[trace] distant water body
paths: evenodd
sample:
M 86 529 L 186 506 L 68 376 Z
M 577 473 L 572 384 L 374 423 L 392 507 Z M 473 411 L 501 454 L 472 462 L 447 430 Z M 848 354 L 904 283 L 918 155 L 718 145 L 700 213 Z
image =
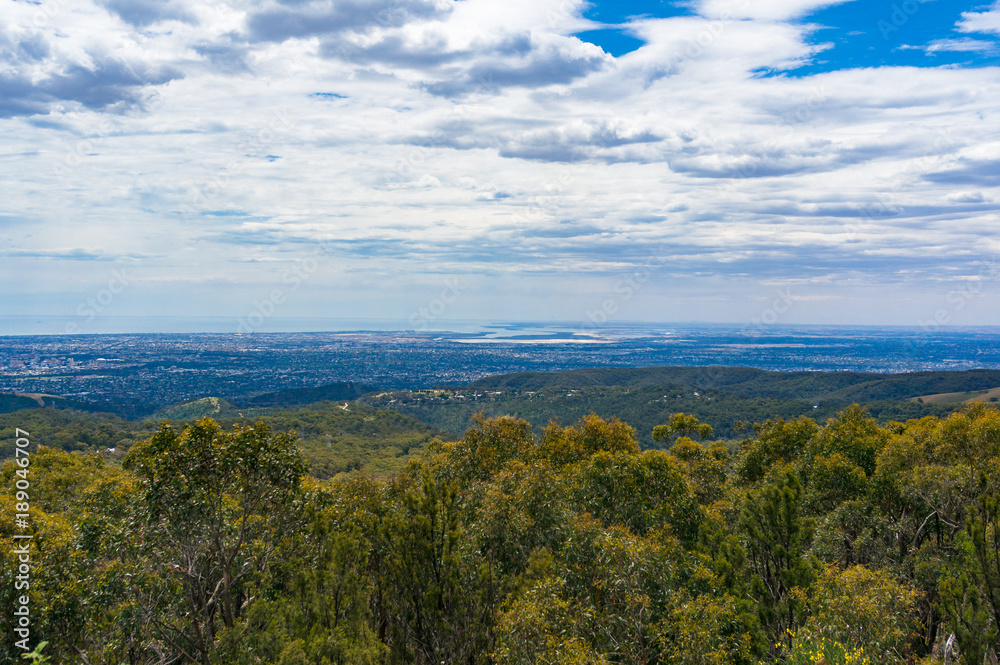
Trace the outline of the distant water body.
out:
M 665 323 L 616 323 L 597 326 L 567 323 L 454 321 L 436 322 L 437 330 L 409 330 L 409 322 L 377 319 L 267 319 L 254 333 L 238 335 L 236 318 L 96 317 L 91 323 L 69 317 L 0 317 L 0 336 L 17 336 L 17 342 L 80 350 L 81 345 L 99 347 L 118 336 L 157 335 L 162 342 L 182 344 L 191 341 L 241 345 L 251 340 L 258 348 L 322 345 L 335 359 L 348 349 L 362 361 L 365 357 L 399 358 L 400 367 L 384 368 L 395 373 L 442 364 L 476 375 L 529 369 L 542 371 L 594 366 L 716 365 L 747 366 L 786 371 L 841 371 L 892 372 L 1000 368 L 1000 327 L 943 327 L 936 330 L 908 327 L 762 325 L 751 327 L 729 324 Z M 436 371 L 428 371 L 427 380 L 447 378 Z M 64 335 L 69 325 L 75 324 L 80 334 Z

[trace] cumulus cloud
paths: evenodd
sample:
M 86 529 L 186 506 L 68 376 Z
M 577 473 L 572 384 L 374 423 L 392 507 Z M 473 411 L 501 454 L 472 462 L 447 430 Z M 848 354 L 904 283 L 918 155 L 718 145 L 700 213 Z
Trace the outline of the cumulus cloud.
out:
M 972 204 L 988 203 L 992 202 L 992 200 L 979 191 L 965 191 L 961 192 L 957 192 L 947 195 L 946 199 L 951 202 L 958 203 L 974 203 Z
M 97 4 L 105 8 L 136 28 L 144 28 L 159 22 L 173 20 L 190 23 L 195 23 L 197 19 L 180 0 L 98 0 Z
M 601 69 L 609 64 L 610 58 L 598 47 L 575 40 L 558 40 L 536 48 L 525 49 L 521 57 L 511 58 L 509 53 L 498 50 L 493 57 L 489 54 L 471 67 L 461 69 L 451 77 L 422 86 L 432 94 L 444 97 L 460 97 L 474 93 L 495 94 L 507 87 L 535 88 L 558 84 L 568 84 Z
M 179 69 L 139 54 L 113 52 L 97 40 L 80 41 L 58 30 L 36 28 L 29 23 L 21 26 L 10 24 L 0 27 L 0 60 L 4 65 L 0 70 L 0 117 L 7 117 L 46 114 L 69 103 L 93 110 L 118 110 L 139 105 L 148 97 L 149 89 L 183 77 Z
M 962 12 L 962 18 L 956 26 L 961 32 L 992 33 L 1000 36 L 1000 2 L 995 2 L 989 11 L 981 12 Z
M 278 0 L 248 13 L 246 24 L 250 40 L 278 42 L 293 38 L 306 38 L 321 35 L 336 35 L 354 30 L 400 27 L 416 19 L 440 18 L 450 11 L 450 3 L 443 0 Z
M 773 280 L 858 284 L 909 283 L 926 289 L 928 266 L 939 280 L 1000 249 L 996 235 L 1000 164 L 999 82 L 992 67 L 845 67 L 825 74 L 803 75 L 795 69 L 827 54 L 804 17 L 834 0 L 701 0 L 684 16 L 635 18 L 622 27 L 642 41 L 642 47 L 617 58 L 574 36 L 595 27 L 582 0 L 273 0 L 134 2 L 81 0 L 35 26 L 26 3 L 13 3 L 20 14 L 0 31 L 0 129 L 6 138 L 0 169 L 14 186 L 5 195 L 5 215 L 31 224 L 0 221 L 9 239 L 3 276 L 31 269 L 33 259 L 67 260 L 99 282 L 101 263 L 142 257 L 146 283 L 173 283 L 180 272 L 205 281 L 273 283 L 292 262 L 318 251 L 331 258 L 310 282 L 328 294 L 359 280 L 406 285 L 442 274 L 612 276 L 661 258 L 659 293 L 710 278 L 767 290 Z M 968 12 L 911 53 L 915 55 L 989 52 L 996 9 Z M 515 297 L 536 307 L 537 282 Z M 155 110 L 129 114 L 152 95 L 159 97 Z
M 93 110 L 105 110 L 110 108 L 139 106 L 148 98 L 147 89 L 182 77 L 181 72 L 173 67 L 159 67 L 140 62 L 130 62 L 102 54 L 90 54 L 88 64 L 68 63 L 37 78 L 31 77 L 25 72 L 0 72 L 0 87 L 3 91 L 0 101 L 0 117 L 11 117 L 25 115 L 46 114 L 62 102 L 73 102 Z M 20 54 L 36 60 L 35 56 L 18 43 Z

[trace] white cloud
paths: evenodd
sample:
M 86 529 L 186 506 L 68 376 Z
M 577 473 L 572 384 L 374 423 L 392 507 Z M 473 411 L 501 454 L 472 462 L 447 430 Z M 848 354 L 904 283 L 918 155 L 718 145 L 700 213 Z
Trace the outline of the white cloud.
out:
M 1000 1 L 994 3 L 990 10 L 983 12 L 962 12 L 962 18 L 958 23 L 956 27 L 963 32 L 990 33 L 1000 35 Z
M 947 195 L 946 198 L 949 202 L 958 203 L 989 203 L 993 200 L 985 196 L 982 192 L 976 191 L 963 191 L 961 192 L 957 192 Z
M 942 39 L 933 41 L 926 46 L 924 50 L 929 54 L 940 52 L 994 52 L 998 50 L 998 46 L 996 42 L 963 38 L 961 39 Z
M 715 19 L 727 19 L 731 18 L 773 21 L 782 21 L 801 17 L 823 8 L 848 2 L 854 0 L 770 0 L 763 2 L 756 0 L 700 0 L 694 5 L 699 14 Z
M 442 274 L 505 276 L 513 309 L 494 314 L 515 317 L 549 313 L 536 294 L 550 290 L 570 318 L 590 296 L 575 280 L 614 276 L 659 255 L 670 258 L 650 290 L 668 300 L 691 288 L 732 302 L 784 280 L 827 284 L 927 286 L 924 273 L 954 274 L 984 252 L 1000 249 L 990 235 L 997 221 L 1000 86 L 994 69 L 869 68 L 795 77 L 783 73 L 816 57 L 823 47 L 810 43 L 810 27 L 790 21 L 830 2 L 758 2 L 727 19 L 720 1 L 698 4 L 698 16 L 641 20 L 630 26 L 646 45 L 618 59 L 571 35 L 594 25 L 581 17 L 584 3 L 562 0 L 373 2 L 192 2 L 123 5 L 104 0 L 98 5 L 82 1 L 35 27 L 26 3 L 13 3 L 21 13 L 0 35 L 0 77 L 13 92 L 0 101 L 0 175 L 17 185 L 5 193 L 7 251 L 0 277 L 37 273 L 38 292 L 66 290 L 69 276 L 100 283 L 112 261 L 137 262 L 137 292 L 154 283 L 159 298 L 179 279 L 205 282 L 206 294 L 189 300 L 212 314 L 232 300 L 233 314 L 298 260 L 320 249 L 330 256 L 303 292 L 300 313 L 348 315 L 321 297 L 362 284 L 373 314 L 406 318 L 379 299 L 380 285 L 393 284 L 394 302 L 403 302 L 411 284 L 431 284 Z M 853 300 L 847 290 L 837 302 L 850 315 Z M 972 39 L 937 46 L 956 49 Z

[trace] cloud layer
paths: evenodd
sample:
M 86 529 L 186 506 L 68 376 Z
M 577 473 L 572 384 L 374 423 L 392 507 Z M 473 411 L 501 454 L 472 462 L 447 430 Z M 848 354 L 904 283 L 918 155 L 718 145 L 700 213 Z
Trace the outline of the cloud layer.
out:
M 469 286 L 445 316 L 579 319 L 610 298 L 624 319 L 745 321 L 791 284 L 802 297 L 787 322 L 919 323 L 947 304 L 950 293 L 983 277 L 1000 255 L 1000 82 L 997 66 L 843 67 L 805 76 L 798 69 L 829 56 L 809 16 L 842 0 L 700 0 L 684 14 L 662 18 L 646 13 L 614 27 L 640 39 L 641 48 L 616 57 L 574 35 L 606 27 L 587 18 L 585 3 L 571 0 L 214 0 L 49 2 L 39 5 L 18 1 L 0 30 L 0 169 L 12 187 L 0 225 L 7 306 L 32 313 L 65 314 L 124 265 L 134 280 L 113 306 L 116 314 L 237 315 L 277 287 L 290 291 L 279 315 L 405 318 L 455 276 Z M 1000 34 L 1000 6 L 955 8 L 954 23 L 913 48 L 992 57 Z M 1000 324 L 1000 284 L 992 284 L 954 314 L 953 322 Z M 624 277 L 649 274 L 626 300 L 614 291 Z M 857 27 L 877 35 L 877 23 Z

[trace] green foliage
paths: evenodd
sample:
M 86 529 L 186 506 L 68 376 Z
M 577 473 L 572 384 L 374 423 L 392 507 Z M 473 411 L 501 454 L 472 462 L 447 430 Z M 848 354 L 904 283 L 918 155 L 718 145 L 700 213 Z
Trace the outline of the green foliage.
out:
M 515 601 L 504 607 L 497 616 L 498 642 L 493 657 L 496 663 L 507 665 L 602 665 L 610 662 L 593 650 L 585 636 L 589 633 L 593 618 L 578 607 L 574 600 L 565 597 L 565 580 L 557 576 L 549 576 L 540 580 L 517 596 Z
M 475 552 L 466 547 L 459 511 L 457 486 L 440 482 L 426 473 L 421 481 L 404 494 L 400 505 L 386 520 L 381 530 L 381 537 L 387 549 L 379 571 L 384 580 L 383 592 L 389 633 L 390 663 L 413 663 L 432 665 L 442 662 L 485 663 L 492 646 L 491 630 L 493 610 L 498 601 L 492 570 Z
M 726 444 L 692 440 L 700 422 L 688 414 L 670 424 L 670 450 L 641 450 L 634 430 L 622 421 L 585 412 L 569 427 L 551 421 L 537 436 L 526 418 L 478 416 L 461 440 L 442 444 L 406 417 L 354 403 L 321 405 L 223 424 L 207 419 L 176 428 L 167 423 L 130 449 L 124 460 L 41 448 L 31 455 L 28 531 L 13 523 L 22 466 L 9 459 L 0 470 L 0 605 L 14 606 L 14 533 L 32 533 L 32 630 L 52 662 L 128 665 L 341 665 L 521 663 L 842 664 L 923 662 L 954 632 L 963 663 L 980 663 L 998 647 L 1000 489 L 1000 410 L 974 405 L 944 419 L 930 417 L 882 426 L 860 408 L 848 408 L 823 426 L 808 418 L 764 420 L 732 458 Z M 412 435 L 413 452 L 363 458 L 362 472 L 302 478 L 308 462 L 291 430 L 305 432 L 306 454 L 316 442 L 333 457 L 349 448 L 325 448 L 326 443 L 381 441 L 385 452 Z M 0 662 L 22 662 L 4 614 Z M 391 458 L 397 472 L 372 474 L 374 460 Z
M 888 431 L 880 427 L 864 408 L 857 404 L 853 404 L 831 420 L 811 438 L 804 453 L 807 460 L 828 459 L 838 454 L 842 460 L 859 468 L 866 478 L 874 473 L 878 454 L 887 441 L 889 435 Z
M 799 591 L 810 587 L 816 575 L 816 562 L 807 552 L 812 536 L 812 521 L 800 516 L 802 495 L 801 487 L 795 475 L 788 472 L 748 494 L 740 518 L 740 526 L 745 538 L 749 566 L 752 573 L 751 592 L 757 601 L 761 623 L 770 633 L 773 641 L 777 641 L 786 631 L 794 631 L 803 621 L 803 607 Z
M 152 416 L 157 420 L 192 421 L 207 417 L 218 419 L 225 417 L 233 418 L 239 413 L 237 407 L 229 401 L 215 397 L 206 397 L 200 399 L 162 409 Z
M 16 483 L 29 481 L 31 553 L 32 565 L 30 585 L 33 634 L 48 642 L 47 653 L 55 662 L 75 662 L 80 656 L 92 658 L 97 654 L 116 651 L 117 646 L 135 646 L 128 624 L 130 594 L 126 582 L 133 569 L 129 556 L 133 537 L 126 532 L 130 519 L 130 502 L 135 493 L 135 479 L 96 456 L 75 455 L 42 447 L 33 452 L 28 469 L 8 460 L 3 466 L 0 529 L 5 554 L 0 563 L 3 591 L 12 595 L 0 597 L 5 607 L 14 607 L 14 571 L 18 565 L 12 534 L 25 532 L 14 525 Z M 9 650 L 14 644 L 5 621 L 3 648 L 11 662 L 18 656 Z
M 282 549 L 285 556 L 272 566 L 271 578 L 258 589 L 265 597 L 251 606 L 243 619 L 235 623 L 234 629 L 221 631 L 215 645 L 214 659 L 232 665 L 255 661 L 247 658 L 248 652 L 270 660 L 308 665 L 373 665 L 383 662 L 386 650 L 373 631 L 371 607 L 372 580 L 367 573 L 370 545 L 357 528 L 337 529 L 334 511 L 316 506 L 324 500 L 316 494 L 314 502 L 306 508 L 307 515 L 297 536 L 286 540 Z
M 939 454 L 955 458 L 966 462 L 971 466 L 981 469 L 1000 456 L 1000 411 L 980 403 L 975 403 L 970 405 L 961 412 L 952 414 L 940 424 L 940 435 Z
M 205 398 L 159 412 L 174 427 L 180 428 L 202 417 L 211 417 L 224 426 L 251 425 L 261 420 L 275 431 L 295 431 L 309 464 L 310 474 L 322 479 L 359 470 L 378 475 L 390 475 L 401 470 L 430 443 L 441 435 L 440 431 L 410 416 L 357 403 L 348 404 L 327 402 L 291 409 L 284 407 L 253 407 L 242 409 L 217 398 Z M 30 431 L 33 443 L 67 451 L 97 452 L 113 463 L 119 463 L 131 446 L 157 433 L 160 424 L 151 419 L 135 423 L 110 414 L 97 414 L 67 409 L 39 409 L 0 415 L 0 459 L 14 456 L 14 427 Z
M 981 592 L 991 613 L 995 642 L 996 626 L 1000 625 L 1000 493 L 990 487 L 985 475 L 981 481 L 982 492 L 967 518 L 966 533 L 972 552 L 972 565 Z
M 784 665 L 870 665 L 874 663 L 882 663 L 881 655 L 874 655 L 866 654 L 863 647 L 852 647 L 822 634 L 807 630 L 803 630 L 796 633 L 789 631 L 786 636 L 786 642 L 779 645 L 784 652 L 780 662 Z
M 981 493 L 969 511 L 964 532 L 959 534 L 957 541 L 959 553 L 956 564 L 940 582 L 941 603 L 958 638 L 963 663 L 980 663 L 988 650 L 996 650 L 998 646 L 998 621 L 1000 617 L 1000 500 L 996 491 L 986 477 L 982 476 L 980 482 Z
M 518 576 L 529 564 L 529 557 L 538 550 L 558 550 L 567 535 L 567 525 L 578 507 L 571 500 L 571 489 L 564 472 L 543 464 L 514 463 L 495 477 L 483 491 L 481 500 L 475 502 L 470 491 L 464 508 L 470 515 L 469 532 L 479 550 L 484 553 L 503 576 Z
M 0 393 L 0 414 L 5 414 L 24 411 L 29 409 L 34 410 L 67 410 L 74 409 L 86 411 L 100 410 L 100 405 L 80 401 L 50 394 L 26 393 Z
M 146 600 L 144 607 L 164 644 L 208 665 L 219 623 L 231 631 L 242 612 L 247 585 L 255 574 L 263 573 L 281 540 L 282 530 L 289 525 L 305 463 L 293 438 L 285 434 L 273 435 L 264 423 L 225 431 L 215 421 L 205 418 L 179 432 L 164 424 L 159 433 L 130 450 L 123 466 L 140 478 L 143 509 L 141 532 L 146 550 L 152 555 L 150 563 L 159 598 Z M 178 617 L 176 608 L 187 605 L 188 611 Z M 166 609 L 159 599 L 166 598 Z
M 22 654 L 22 659 L 30 660 L 33 665 L 44 665 L 52 661 L 45 655 L 42 652 L 48 643 L 47 641 L 40 641 L 33 651 Z
M 349 382 L 338 382 L 317 387 L 289 389 L 255 396 L 239 402 L 248 406 L 283 406 L 313 404 L 324 401 L 352 401 L 364 394 L 375 390 L 373 387 Z
M 475 480 L 485 481 L 499 473 L 513 460 L 527 460 L 533 456 L 535 447 L 530 426 L 526 421 L 509 417 L 503 417 L 487 421 L 480 413 L 473 417 L 472 425 L 462 440 L 449 449 L 450 466 L 456 477 L 464 482 Z
M 865 499 L 844 500 L 834 509 L 818 520 L 812 552 L 823 561 L 849 567 L 857 564 L 881 567 L 887 566 L 892 559 L 894 534 L 890 520 Z
M 687 367 L 632 368 L 616 367 L 582 369 L 559 372 L 523 372 L 483 378 L 470 385 L 477 390 L 526 390 L 537 391 L 556 387 L 564 389 L 581 389 L 594 386 L 621 386 L 635 389 L 645 386 L 689 386 L 695 388 L 708 388 L 755 397 L 773 397 L 787 399 L 803 398 L 826 401 L 837 400 L 845 406 L 853 402 L 900 399 L 929 394 L 986 390 L 1000 385 L 1000 370 L 932 371 L 892 374 L 871 374 L 852 372 L 770 371 L 744 367 Z
M 43 404 L 39 404 L 37 400 L 25 395 L 12 393 L 0 393 L 0 414 L 10 413 L 29 409 L 44 408 Z
M 372 407 L 358 402 L 346 403 L 323 402 L 292 410 L 273 408 L 246 409 L 241 412 L 245 417 L 219 421 L 226 427 L 232 424 L 250 425 L 260 420 L 277 432 L 294 432 L 309 464 L 309 473 L 317 478 L 326 479 L 344 473 L 360 471 L 374 475 L 388 476 L 403 470 L 409 462 L 421 453 L 425 447 L 439 437 L 441 431 L 406 415 Z
M 676 540 L 663 532 L 644 537 L 637 536 L 622 527 L 606 528 L 586 514 L 573 520 L 570 526 L 571 535 L 555 558 L 535 567 L 533 577 L 538 576 L 521 593 L 511 596 L 498 615 L 496 661 L 503 663 L 614 663 L 657 663 L 663 652 L 660 623 L 670 603 L 672 591 L 675 587 L 680 553 Z
M 940 603 L 957 638 L 961 653 L 961 664 L 966 665 L 979 665 L 984 662 L 986 654 L 997 638 L 997 630 L 990 620 L 990 610 L 973 575 L 967 569 L 951 571 L 940 582 Z
M 962 405 L 925 404 L 907 399 L 935 392 L 994 388 L 1000 384 L 1000 371 L 924 372 L 894 375 L 835 372 L 771 372 L 746 368 L 714 367 L 653 367 L 649 368 L 599 368 L 546 373 L 527 372 L 480 379 L 466 388 L 441 391 L 400 391 L 367 395 L 363 399 L 371 404 L 408 413 L 456 435 L 463 432 L 473 414 L 482 411 L 487 418 L 513 414 L 540 428 L 551 420 L 573 421 L 592 411 L 605 418 L 618 417 L 636 427 L 642 447 L 658 447 L 650 432 L 680 410 L 712 425 L 716 436 L 728 439 L 738 437 L 738 422 L 760 422 L 777 417 L 791 419 L 807 415 L 823 421 L 855 402 L 863 403 L 879 422 L 902 421 L 929 415 L 944 416 Z
M 674 435 L 685 437 L 697 436 L 703 439 L 710 439 L 713 435 L 713 429 L 710 425 L 700 422 L 696 416 L 683 413 L 676 413 L 671 415 L 668 424 L 658 425 L 653 428 L 652 435 L 653 440 L 659 442 L 669 442 Z
M 760 482 L 772 468 L 788 464 L 802 455 L 811 439 L 821 429 L 811 418 L 801 417 L 790 421 L 778 418 L 754 426 L 755 438 L 746 440 L 740 450 L 736 466 L 737 473 L 741 480 L 748 483 Z
M 855 497 L 864 496 L 868 493 L 868 478 L 864 470 L 841 452 L 835 452 L 830 456 L 821 455 L 810 460 L 805 466 L 802 473 L 807 480 L 809 490 L 807 500 L 811 513 L 827 513 L 842 503 Z
M 718 596 L 707 594 L 692 595 L 680 590 L 673 599 L 671 608 L 661 625 L 661 639 L 667 661 L 678 665 L 728 665 L 732 663 L 749 663 L 756 650 L 755 638 L 741 602 L 728 593 Z
M 639 452 L 639 445 L 635 438 L 635 429 L 615 418 L 606 421 L 592 412 L 581 418 L 576 426 L 560 427 L 557 422 L 551 422 L 543 432 L 539 446 L 539 456 L 557 466 L 582 461 L 598 452 L 635 454 Z
M 573 469 L 567 477 L 572 486 L 574 503 L 600 519 L 607 525 L 621 525 L 640 535 L 666 525 L 686 543 L 692 543 L 696 537 L 703 514 L 676 460 L 662 451 L 647 451 L 637 454 L 599 452 Z
M 554 386 L 540 390 L 522 389 L 487 392 L 471 388 L 434 391 L 398 391 L 366 395 L 360 400 L 382 409 L 389 409 L 410 415 L 441 430 L 460 436 L 476 412 L 490 418 L 509 415 L 526 420 L 538 431 L 551 421 L 573 422 L 592 412 L 605 419 L 618 418 L 634 426 L 638 433 L 637 438 L 642 448 L 660 448 L 662 444 L 653 440 L 652 431 L 680 410 L 712 426 L 714 436 L 723 439 L 736 439 L 741 435 L 740 424 L 778 418 L 789 420 L 807 416 L 823 421 L 850 405 L 853 401 L 822 399 L 818 401 L 804 398 L 811 390 L 779 397 L 764 393 L 756 397 L 719 388 L 668 384 L 645 384 L 635 387 L 616 385 L 589 386 L 571 390 Z M 961 405 L 922 404 L 909 401 L 890 400 L 873 402 L 865 401 L 865 406 L 879 422 L 949 414 Z
M 730 456 L 728 450 L 723 446 L 716 444 L 707 449 L 702 445 L 687 437 L 682 436 L 676 440 L 670 451 L 671 456 L 677 460 L 686 475 L 691 488 L 701 505 L 711 505 L 723 498 Z
M 32 409 L 0 415 L 0 459 L 12 458 L 14 453 L 15 427 L 31 432 L 31 443 L 65 451 L 100 452 L 107 455 L 110 447 L 117 451 L 111 457 L 118 458 L 137 440 L 150 436 L 156 429 L 149 423 L 130 422 L 109 414 L 95 414 L 67 409 Z
M 809 593 L 800 588 L 796 591 L 810 611 L 804 634 L 824 636 L 839 644 L 851 646 L 869 654 L 878 654 L 878 662 L 886 665 L 907 663 L 918 634 L 917 605 L 921 594 L 910 585 L 898 581 L 885 571 L 868 569 L 860 565 L 841 570 L 833 566 L 826 566 Z

